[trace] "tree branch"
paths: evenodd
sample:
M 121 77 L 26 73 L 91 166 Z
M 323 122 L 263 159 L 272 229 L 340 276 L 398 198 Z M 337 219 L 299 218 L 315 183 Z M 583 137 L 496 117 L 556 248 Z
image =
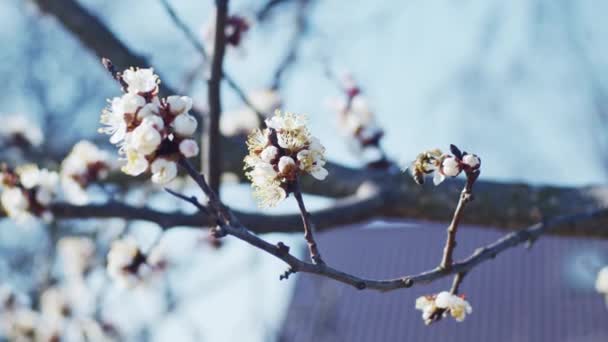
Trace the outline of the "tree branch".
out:
M 212 61 L 211 75 L 209 81 L 208 92 L 209 112 L 205 119 L 205 124 L 203 128 L 202 156 L 202 167 L 213 192 L 219 195 L 219 191 L 221 174 L 221 164 L 219 123 L 221 112 L 221 83 L 223 72 L 223 60 L 226 46 L 225 31 L 225 27 L 228 10 L 228 0 L 218 0 L 216 3 L 216 21 L 214 47 Z

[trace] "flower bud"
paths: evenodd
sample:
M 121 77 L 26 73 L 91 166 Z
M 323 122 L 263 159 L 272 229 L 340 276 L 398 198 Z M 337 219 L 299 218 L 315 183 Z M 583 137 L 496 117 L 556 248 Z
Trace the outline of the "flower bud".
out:
M 186 96 L 182 96 L 175 95 L 167 97 L 167 103 L 169 106 L 169 110 L 171 114 L 175 116 L 188 112 L 192 107 L 193 102 L 191 97 Z
M 462 162 L 465 164 L 474 169 L 479 167 L 480 165 L 480 160 L 478 156 L 474 154 L 468 154 L 464 156 L 463 155 Z
M 192 135 L 196 131 L 197 123 L 196 119 L 192 116 L 186 113 L 176 116 L 174 120 L 171 124 L 176 134 L 184 137 L 188 137 Z
M 199 153 L 199 149 L 198 145 L 194 140 L 190 139 L 187 139 L 182 141 L 179 145 L 179 150 L 182 155 L 187 158 L 190 158 L 195 156 Z
M 177 165 L 175 162 L 162 158 L 157 158 L 151 165 L 150 169 L 152 173 L 152 182 L 160 184 L 165 184 L 169 182 L 174 179 L 177 175 Z
M 454 177 L 458 175 L 461 171 L 461 168 L 458 162 L 454 157 L 448 156 L 443 160 L 442 165 L 442 172 L 445 176 Z
M 261 159 L 266 162 L 269 163 L 276 158 L 279 152 L 278 148 L 272 145 L 267 147 L 263 150 L 262 151 L 260 155 Z
M 279 172 L 283 174 L 289 174 L 295 170 L 296 166 L 295 161 L 290 157 L 284 156 L 279 159 L 278 166 Z

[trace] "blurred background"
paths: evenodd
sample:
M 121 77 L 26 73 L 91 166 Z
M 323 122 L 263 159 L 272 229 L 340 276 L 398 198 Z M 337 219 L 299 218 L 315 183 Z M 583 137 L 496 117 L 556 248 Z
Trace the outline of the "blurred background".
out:
M 283 108 L 308 115 L 311 129 L 327 148 L 328 160 L 359 167 L 366 162 L 337 131 L 336 102 L 343 98 L 343 90 L 335 80 L 351 74 L 385 132 L 382 145 L 388 156 L 404 165 L 424 149 L 455 144 L 483 157 L 483 179 L 517 183 L 583 186 L 605 183 L 608 175 L 608 77 L 608 26 L 603 14 L 608 11 L 608 2 L 555 0 L 474 1 L 259 1 L 230 0 L 230 12 L 248 19 L 250 26 L 239 46 L 227 50 L 225 68 L 246 92 L 270 88 L 277 69 L 296 44 L 294 60 L 282 74 L 279 92 Z M 4 218 L 0 225 L 0 283 L 6 291 L 18 293 L 25 306 L 38 307 L 40 290 L 63 283 L 64 262 L 56 249 L 68 225 L 71 235 L 92 236 L 96 242 L 94 265 L 83 283 L 68 290 L 77 317 L 93 317 L 104 338 L 123 340 L 291 341 L 301 331 L 314 331 L 299 340 L 439 340 L 442 334 L 423 326 L 413 301 L 426 290 L 370 301 L 370 306 L 396 321 L 383 331 L 395 330 L 395 335 L 360 335 L 347 338 L 350 324 L 365 319 L 365 306 L 347 309 L 362 315 L 327 327 L 318 324 L 320 317 L 294 314 L 294 306 L 308 298 L 317 304 L 332 298 L 351 298 L 342 285 L 307 285 L 299 274 L 287 281 L 277 281 L 285 265 L 233 239 L 224 239 L 220 248 L 208 242 L 207 233 L 185 228 L 162 234 L 160 228 L 150 223 L 115 220 L 73 220 L 46 224 L 35 221 L 19 226 Z M 120 92 L 94 55 L 52 15 L 41 13 L 36 0 L 5 0 L 0 3 L 0 78 L 4 80 L 0 97 L 0 125 L 40 127 L 42 143 L 22 153 L 5 143 L 0 152 L 7 162 L 44 161 L 49 169 L 56 166 L 78 140 L 87 139 L 115 153 L 104 136 L 98 134 L 99 115 L 107 100 Z M 162 80 L 194 99 L 196 107 L 205 110 L 207 86 L 200 54 L 178 29 L 160 0 L 134 1 L 78 0 L 79 4 L 99 18 L 120 39 L 161 73 Z M 534 267 L 559 266 L 540 282 L 521 276 L 542 296 L 542 288 L 560 282 L 564 290 L 551 298 L 578 298 L 567 310 L 585 305 L 586 322 L 574 322 L 553 340 L 601 341 L 608 337 L 608 310 L 593 288 L 597 269 L 608 262 L 607 242 L 571 243 L 558 238 L 519 261 L 513 251 L 513 262 L 525 265 L 536 255 Z M 170 266 L 144 286 L 125 291 L 108 282 L 104 269 L 104 257 L 111 240 L 123 235 L 133 235 L 144 249 L 161 245 Z M 176 12 L 203 44 L 213 18 L 214 1 L 172 0 Z M 516 319 L 526 307 L 535 305 L 532 299 L 503 313 L 473 312 L 471 326 L 450 322 L 437 329 L 461 331 L 463 340 L 481 326 L 491 340 L 496 333 L 487 321 Z M 128 202 L 163 209 L 193 209 L 150 187 L 134 186 L 121 194 Z M 236 209 L 257 210 L 248 185 L 226 180 L 222 188 L 223 200 Z M 564 317 L 529 327 L 515 324 L 505 341 L 544 340 L 551 324 L 568 320 Z M 227 117 L 244 107 L 236 95 L 224 83 L 222 98 Z M 285 242 L 304 257 L 300 234 L 269 234 L 265 239 Z M 421 228 L 421 223 L 378 221 L 364 229 Z M 472 240 L 486 243 L 499 236 L 494 232 L 472 228 Z M 327 207 L 331 200 L 307 195 L 310 209 Z M 269 213 L 297 212 L 296 203 L 288 201 Z M 405 266 L 419 271 L 432 266 L 433 262 L 420 255 L 420 263 Z M 394 246 L 394 256 L 372 256 L 373 261 L 400 259 L 400 246 Z M 301 294 L 318 286 L 328 298 Z M 82 341 L 83 333 L 69 332 L 64 340 Z M 377 276 L 399 275 L 399 264 Z M 571 248 L 568 255 L 545 252 L 557 248 Z M 259 11 L 272 2 L 277 2 L 262 18 Z M 550 309 L 543 311 L 547 317 L 566 313 Z M 417 330 L 407 336 L 400 326 Z M 102 197 L 92 190 L 92 201 Z M 363 242 L 351 236 L 353 246 Z M 499 288 L 486 298 L 500 295 Z M 476 284 L 487 280 L 470 278 Z M 334 235 L 321 238 L 332 242 Z M 470 297 L 475 310 L 475 293 Z M 354 266 L 352 271 L 367 272 Z

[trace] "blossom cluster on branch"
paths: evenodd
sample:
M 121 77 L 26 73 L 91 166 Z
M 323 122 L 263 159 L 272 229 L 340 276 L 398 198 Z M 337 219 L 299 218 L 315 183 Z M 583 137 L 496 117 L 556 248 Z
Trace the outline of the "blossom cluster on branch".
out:
M 306 125 L 305 117 L 297 114 L 277 111 L 274 116 L 265 121 L 267 128 L 254 130 L 249 136 L 247 142 L 249 153 L 245 158 L 246 175 L 251 180 L 255 195 L 261 207 L 272 207 L 287 197 L 300 174 L 307 173 L 319 180 L 324 180 L 329 173 L 324 167 L 326 162 L 325 155 L 325 149 L 317 138 L 311 135 Z
M 158 76 L 154 74 L 153 69 L 130 68 L 126 70 L 119 75 L 123 83 L 123 90 L 127 92 L 121 97 L 116 97 L 111 100 L 109 107 L 104 110 L 101 117 L 101 123 L 107 126 L 99 131 L 111 135 L 110 142 L 120 145 L 119 153 L 125 157 L 127 164 L 121 168 L 124 173 L 135 176 L 139 175 L 148 171 L 152 172 L 152 181 L 161 184 L 168 183 L 177 176 L 177 166 L 176 161 L 182 157 L 188 158 L 196 156 L 199 151 L 198 143 L 190 138 L 195 132 L 197 127 L 197 120 L 188 112 L 192 107 L 192 99 L 186 96 L 173 95 L 163 99 L 158 97 Z
M 56 194 L 59 177 L 57 173 L 46 169 L 39 169 L 35 164 L 27 164 L 12 170 L 4 164 L 0 171 L 0 187 L 2 190 L 0 197 L 0 203 L 8 216 L 14 219 L 18 222 L 23 222 L 33 216 L 39 217 L 46 221 L 52 220 L 53 214 L 47 209 Z
M 425 175 L 429 174 L 433 174 L 433 184 L 438 185 L 444 181 L 448 177 L 457 177 L 463 171 L 469 173 L 473 173 L 478 171 L 481 165 L 481 159 L 476 155 L 465 152 L 461 152 L 456 146 L 451 145 L 451 149 L 452 155 L 443 153 L 440 149 L 436 149 L 428 150 L 419 154 L 413 162 L 408 165 L 408 169 L 415 181 L 419 184 L 423 184 Z
M 427 295 L 417 298 L 415 305 L 417 309 L 422 311 L 422 318 L 427 325 L 448 315 L 451 315 L 456 321 L 461 322 L 466 318 L 466 315 L 472 313 L 472 307 L 464 298 L 464 296 L 459 296 L 446 291 L 443 291 L 434 295 Z

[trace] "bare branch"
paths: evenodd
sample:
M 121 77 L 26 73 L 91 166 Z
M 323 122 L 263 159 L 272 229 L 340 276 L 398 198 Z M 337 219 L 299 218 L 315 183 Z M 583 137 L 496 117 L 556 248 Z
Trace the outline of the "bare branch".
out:
M 467 173 L 467 179 L 464 187 L 460 195 L 456 210 L 455 210 L 453 218 L 447 230 L 447 237 L 440 266 L 441 268 L 448 269 L 451 267 L 453 261 L 452 254 L 453 256 L 453 251 L 456 245 L 456 234 L 460 220 L 463 214 L 465 205 L 472 200 L 472 188 L 475 181 L 479 175 L 479 171 L 471 174 Z
M 365 289 L 376 290 L 384 292 L 404 288 L 408 288 L 421 283 L 428 283 L 451 274 L 464 273 L 469 271 L 481 263 L 494 258 L 503 251 L 525 242 L 532 241 L 545 234 L 562 226 L 599 217 L 608 217 L 608 209 L 603 209 L 570 216 L 561 216 L 517 232 L 511 233 L 491 244 L 477 249 L 473 254 L 463 261 L 452 265 L 449 269 L 439 267 L 419 274 L 386 280 L 378 280 L 361 278 L 335 269 L 325 264 L 315 264 L 304 262 L 289 253 L 289 249 L 282 243 L 275 245 L 271 244 L 248 231 L 229 210 L 223 206 L 217 197 L 210 194 L 210 207 L 224 209 L 230 217 L 222 227 L 225 233 L 238 238 L 282 260 L 289 265 L 290 269 L 283 277 L 296 272 L 311 273 L 330 278 L 349 285 L 361 290 Z M 210 190 L 203 176 L 194 171 L 193 167 L 186 160 L 182 160 L 179 165 L 184 167 L 206 194 Z M 461 278 L 455 285 L 456 290 L 462 280 Z
M 216 3 L 216 21 L 214 45 L 212 60 L 211 74 L 208 84 L 208 96 L 209 112 L 205 119 L 205 123 L 203 127 L 202 158 L 202 168 L 213 192 L 219 195 L 219 191 L 221 174 L 221 168 L 220 139 L 219 124 L 221 112 L 221 83 L 223 72 L 223 62 L 226 45 L 225 29 L 228 12 L 228 0 L 218 0 Z

